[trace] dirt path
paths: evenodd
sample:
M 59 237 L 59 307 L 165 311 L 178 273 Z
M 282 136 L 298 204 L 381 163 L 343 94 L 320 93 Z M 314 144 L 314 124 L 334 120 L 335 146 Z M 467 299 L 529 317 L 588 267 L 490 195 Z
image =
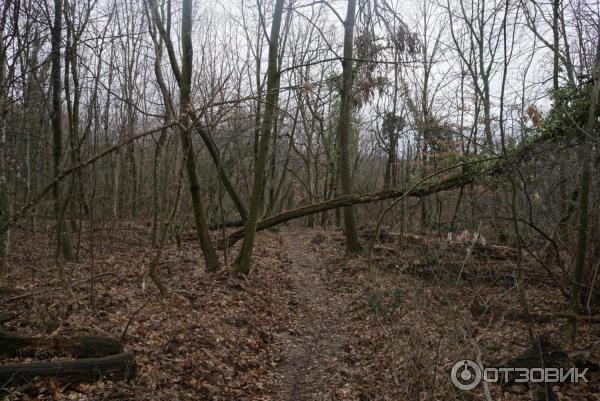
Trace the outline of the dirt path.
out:
M 289 301 L 293 314 L 290 318 L 290 326 L 288 331 L 282 335 L 284 361 L 279 368 L 278 375 L 281 380 L 280 386 L 277 390 L 274 399 L 294 401 L 337 400 L 339 396 L 349 391 L 352 373 L 349 363 L 349 340 L 341 328 L 343 306 L 327 286 L 325 278 L 326 270 L 320 263 L 319 255 L 313 249 L 311 242 L 316 232 L 302 231 L 283 233 L 285 251 L 290 257 L 293 268 L 289 273 L 293 286 L 293 296 Z

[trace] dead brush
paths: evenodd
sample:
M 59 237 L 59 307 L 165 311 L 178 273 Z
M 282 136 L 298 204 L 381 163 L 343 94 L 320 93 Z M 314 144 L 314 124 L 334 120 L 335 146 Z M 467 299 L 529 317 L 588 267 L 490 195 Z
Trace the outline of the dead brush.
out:
M 444 239 L 428 238 L 424 240 L 422 236 L 419 241 L 413 240 L 412 246 L 388 257 L 408 259 L 415 250 L 423 260 L 396 269 L 378 268 L 371 272 L 371 290 L 366 297 L 366 302 L 377 321 L 375 328 L 384 343 L 389 344 L 381 353 L 385 360 L 386 374 L 391 386 L 406 390 L 403 394 L 396 394 L 407 399 L 429 400 L 448 399 L 462 399 L 463 395 L 451 384 L 450 371 L 453 364 L 462 359 L 476 359 L 481 357 L 481 350 L 474 338 L 478 330 L 479 322 L 474 321 L 465 302 L 473 297 L 486 299 L 484 293 L 475 288 L 466 294 L 462 284 L 460 271 L 467 271 L 471 275 L 479 265 L 468 248 L 452 246 L 450 242 Z M 472 393 L 468 397 L 482 398 L 489 389 L 480 388 Z M 395 263 L 384 256 L 378 262 L 385 266 Z M 481 239 L 475 234 L 468 237 L 471 245 Z M 404 248 L 399 242 L 391 247 Z M 372 388 L 374 395 L 382 389 Z M 431 275 L 422 276 L 424 271 L 430 271 Z M 420 269 L 421 273 L 415 274 Z

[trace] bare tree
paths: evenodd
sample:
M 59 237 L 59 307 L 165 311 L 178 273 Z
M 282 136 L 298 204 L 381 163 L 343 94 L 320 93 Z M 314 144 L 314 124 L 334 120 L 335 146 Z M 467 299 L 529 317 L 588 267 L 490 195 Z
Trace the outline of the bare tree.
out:
M 573 315 L 578 315 L 581 302 L 581 289 L 583 285 L 582 280 L 586 263 L 586 259 L 589 224 L 589 208 L 590 186 L 592 173 L 591 169 L 592 153 L 594 133 L 598 127 L 597 109 L 600 92 L 600 38 L 597 42 L 595 63 L 591 72 L 593 86 L 590 91 L 588 116 L 584 134 L 585 136 L 582 152 L 582 160 L 580 174 L 580 185 L 581 193 L 579 197 L 579 218 L 577 230 L 577 237 L 575 266 L 571 291 L 571 297 L 570 304 Z M 574 317 L 571 321 L 571 331 L 572 341 L 575 342 L 576 332 L 576 320 Z
M 344 57 L 342 61 L 343 72 L 342 75 L 341 100 L 340 115 L 338 125 L 337 139 L 340 156 L 340 182 L 343 195 L 348 195 L 353 192 L 350 166 L 350 151 L 349 147 L 350 133 L 352 126 L 353 95 L 352 91 L 353 81 L 353 49 L 354 27 L 356 12 L 356 0 L 348 0 L 347 13 L 344 22 Z M 356 219 L 353 208 L 349 206 L 344 208 L 344 230 L 346 237 L 346 252 L 349 254 L 355 254 L 361 251 L 361 246 L 358 238 L 356 226 Z
M 7 98 L 6 90 L 7 86 L 6 80 L 7 76 L 6 66 L 7 62 L 6 56 L 7 48 L 6 40 L 3 28 L 0 32 L 0 225 L 4 225 L 8 222 L 10 215 L 10 205 L 8 195 L 8 182 L 6 156 L 6 132 Z M 8 271 L 8 266 L 6 256 L 9 238 L 9 230 L 0 234 L 0 283 L 3 282 Z M 8 18 L 12 1 L 7 1 L 2 5 L 0 20 L 0 25 L 3 27 L 7 26 Z
M 280 31 L 285 0 L 276 0 L 273 13 L 271 31 L 269 39 L 269 50 L 267 76 L 267 84 L 264 115 L 263 119 L 256 163 L 254 167 L 254 176 L 252 188 L 252 198 L 248 218 L 245 224 L 245 237 L 240 251 L 232 269 L 237 273 L 247 274 L 250 269 L 257 225 L 262 202 L 264 183 L 264 178 L 269 148 L 270 136 L 272 132 L 275 114 L 277 95 L 279 88 L 278 53 L 279 49 Z
M 54 175 L 55 179 L 60 176 L 62 164 L 63 141 L 62 140 L 62 103 L 61 94 L 62 90 L 61 79 L 61 50 L 62 32 L 63 4 L 62 0 L 54 0 L 54 16 L 51 34 L 51 60 L 52 110 L 51 117 L 52 125 L 53 155 Z M 60 183 L 56 182 L 53 186 L 54 209 L 57 220 L 56 227 L 56 260 L 61 278 L 63 284 L 67 285 L 67 279 L 62 261 L 63 257 L 68 260 L 72 259 L 72 250 L 68 235 L 64 217 L 65 213 L 65 204 Z

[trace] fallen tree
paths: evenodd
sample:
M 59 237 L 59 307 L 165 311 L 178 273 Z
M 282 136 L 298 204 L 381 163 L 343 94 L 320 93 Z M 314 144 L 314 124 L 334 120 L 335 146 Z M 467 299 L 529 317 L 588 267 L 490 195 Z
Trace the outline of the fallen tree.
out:
M 478 304 L 480 303 L 475 303 L 470 306 L 470 311 L 474 319 L 481 320 L 484 318 L 490 318 L 505 319 L 513 321 L 527 321 L 529 318 L 537 323 L 546 323 L 553 322 L 560 319 L 565 319 L 569 320 L 574 319 L 578 321 L 593 324 L 600 323 L 600 315 L 588 315 L 574 314 L 571 312 L 535 312 L 527 314 L 516 310 L 506 310 L 500 307 Z
M 21 218 L 47 195 L 55 184 L 64 180 L 81 169 L 91 165 L 134 141 L 169 128 L 179 123 L 179 120 L 173 120 L 161 126 L 133 135 L 80 163 L 61 170 L 60 174 L 52 180 L 36 195 L 28 202 L 11 215 L 9 220 L 0 226 L 0 234 L 6 233 Z M 387 190 L 368 194 L 353 194 L 336 198 L 317 204 L 309 205 L 284 212 L 259 222 L 257 228 L 257 232 L 290 220 L 341 207 L 367 203 L 404 196 L 404 191 Z M 487 175 L 496 175 L 502 173 L 505 167 L 504 163 L 494 163 L 493 168 L 464 171 L 460 174 L 428 187 L 411 191 L 407 196 L 412 197 L 420 197 L 458 188 L 473 182 L 476 178 Z M 532 151 L 537 145 L 550 142 L 564 137 L 564 134 L 544 133 L 516 148 L 509 157 L 514 160 L 522 160 L 531 156 Z M 242 229 L 231 234 L 225 244 L 232 245 L 244 236 Z M 240 220 L 225 223 L 225 227 L 239 227 L 244 225 Z M 223 224 L 213 224 L 212 229 L 223 229 Z M 204 107 L 211 107 L 230 102 L 217 102 Z M 196 120 L 194 126 L 198 125 Z
M 386 190 L 378 192 L 363 194 L 352 194 L 335 198 L 324 202 L 309 205 L 289 210 L 261 221 L 257 224 L 257 232 L 266 229 L 288 221 L 325 211 L 342 207 L 363 204 L 405 196 L 405 191 L 391 190 Z M 417 189 L 409 192 L 407 195 L 413 197 L 420 197 L 460 187 L 472 183 L 475 177 L 471 176 L 463 176 L 461 175 L 444 181 L 438 184 L 431 185 L 427 188 Z M 226 240 L 228 246 L 232 246 L 236 242 L 244 237 L 244 230 L 240 229 L 230 234 Z
M 431 174 L 430 179 L 453 169 L 461 169 L 461 172 L 433 183 L 412 188 L 406 191 L 402 190 L 387 190 L 364 194 L 352 194 L 338 197 L 319 203 L 304 206 L 289 210 L 263 220 L 258 223 L 256 231 L 261 231 L 288 221 L 325 211 L 342 207 L 357 205 L 391 199 L 406 197 L 423 197 L 446 191 L 460 188 L 473 183 L 480 177 L 492 177 L 504 173 L 507 165 L 504 157 L 493 157 L 467 161 Z M 522 144 L 514 150 L 507 156 L 513 164 L 519 164 L 532 157 L 532 151 L 537 145 L 555 140 L 558 136 L 550 134 L 544 134 Z M 229 247 L 244 237 L 244 228 L 230 234 L 221 245 Z
M 136 375 L 136 367 L 134 357 L 130 351 L 121 353 L 100 358 L 89 358 L 64 361 L 17 363 L 8 364 L 0 366 L 0 386 L 5 387 L 14 386 L 32 381 L 37 378 L 51 378 L 63 381 L 76 382 L 89 382 L 98 380 L 104 378 L 111 380 L 130 380 Z
M 33 356 L 40 353 L 56 355 L 57 354 L 67 354 L 79 358 L 102 357 L 110 355 L 122 353 L 123 348 L 120 340 L 112 337 L 91 335 L 82 335 L 68 338 L 63 336 L 51 337 L 34 337 L 19 333 L 0 331 L 0 354 L 12 356 Z

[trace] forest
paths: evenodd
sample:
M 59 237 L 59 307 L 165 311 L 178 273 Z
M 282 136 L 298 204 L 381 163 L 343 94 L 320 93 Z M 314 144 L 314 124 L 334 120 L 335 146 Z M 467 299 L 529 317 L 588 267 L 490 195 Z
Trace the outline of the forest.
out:
M 262 400 L 266 401 L 495 400 L 600 401 L 600 11 L 599 0 L 45 0 L 0 0 L 0 400 Z

